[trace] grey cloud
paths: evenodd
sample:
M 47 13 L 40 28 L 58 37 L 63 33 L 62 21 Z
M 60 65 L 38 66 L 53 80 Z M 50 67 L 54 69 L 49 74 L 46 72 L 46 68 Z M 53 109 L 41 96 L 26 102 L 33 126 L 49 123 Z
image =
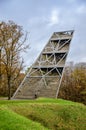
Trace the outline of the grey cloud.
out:
M 31 49 L 29 50 L 24 58 L 27 66 L 31 65 L 38 56 L 45 45 L 49 39 L 53 32 L 58 31 L 68 30 L 73 29 L 75 30 L 73 39 L 71 43 L 70 51 L 68 56 L 68 60 L 71 60 L 75 62 L 84 60 L 86 63 L 86 42 L 85 44 L 86 38 L 86 9 L 85 11 L 86 5 L 86 0 L 64 0 L 66 1 L 61 0 L 59 1 L 55 0 L 54 2 L 51 0 L 42 0 L 44 1 L 36 0 L 38 1 L 32 0 L 27 0 L 23 2 L 20 1 L 22 0 L 15 0 L 10 3 L 8 8 L 5 9 L 5 6 L 0 12 L 2 13 L 0 16 L 4 17 L 6 21 L 9 18 L 15 20 L 18 24 L 23 25 L 23 26 L 26 30 L 30 32 L 30 40 L 28 37 L 28 44 L 30 41 L 31 45 Z M 15 9 L 14 5 L 16 5 L 17 10 L 15 14 Z M 52 13 L 55 9 L 58 13 Z

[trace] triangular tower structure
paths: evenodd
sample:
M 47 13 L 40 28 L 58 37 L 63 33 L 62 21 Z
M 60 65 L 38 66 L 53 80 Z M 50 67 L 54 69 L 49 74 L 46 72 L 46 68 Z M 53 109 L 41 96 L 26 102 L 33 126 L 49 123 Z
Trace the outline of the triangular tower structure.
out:
M 58 96 L 59 89 L 61 84 L 62 77 L 66 59 L 68 54 L 70 43 L 72 39 L 73 34 L 73 30 L 69 30 L 71 31 L 55 32 L 54 32 L 50 39 L 39 56 L 38 58 L 32 66 L 17 90 L 14 94 L 12 98 L 15 99 L 31 99 L 39 97 L 50 97 L 54 98 Z

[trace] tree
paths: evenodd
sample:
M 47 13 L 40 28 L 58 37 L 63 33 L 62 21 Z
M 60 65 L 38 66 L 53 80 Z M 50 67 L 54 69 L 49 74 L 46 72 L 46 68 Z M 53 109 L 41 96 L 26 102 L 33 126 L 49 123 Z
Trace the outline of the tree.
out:
M 76 100 L 80 102 L 82 102 L 86 104 L 86 68 L 83 68 L 81 65 L 80 67 L 76 67 L 74 70 L 73 75 L 72 73 L 73 77 L 75 86 Z
M 85 104 L 86 104 L 86 63 L 78 63 L 71 67 L 72 66 L 67 66 L 65 69 L 62 82 L 61 87 L 59 94 L 59 97 L 62 98 L 74 101 L 81 102 Z
M 3 22 L 1 22 L 0 25 L 0 53 L 1 51 L 0 56 L 0 76 L 1 78 L 3 74 L 2 71 L 2 66 L 4 66 L 4 73 L 6 74 L 5 78 L 7 82 L 8 92 L 8 99 L 12 98 L 11 97 L 11 91 L 13 85 L 14 87 L 15 82 L 18 77 L 20 73 L 23 68 L 23 63 L 24 63 L 22 59 L 21 60 L 20 52 L 21 54 L 23 50 L 24 52 L 28 47 L 29 46 L 25 44 L 25 42 L 27 37 L 27 33 L 24 35 L 22 27 L 16 24 L 12 21 L 7 22 L 9 23 Z

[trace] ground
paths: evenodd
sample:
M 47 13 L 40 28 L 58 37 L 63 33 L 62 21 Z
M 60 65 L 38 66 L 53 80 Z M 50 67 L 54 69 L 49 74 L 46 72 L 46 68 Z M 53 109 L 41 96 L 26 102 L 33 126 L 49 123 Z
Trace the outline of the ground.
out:
M 60 99 L 38 98 L 40 99 L 32 100 L 10 100 L 12 101 L 4 100 L 0 100 L 0 130 L 37 130 L 85 130 L 86 126 L 86 106 L 82 104 L 73 102 Z

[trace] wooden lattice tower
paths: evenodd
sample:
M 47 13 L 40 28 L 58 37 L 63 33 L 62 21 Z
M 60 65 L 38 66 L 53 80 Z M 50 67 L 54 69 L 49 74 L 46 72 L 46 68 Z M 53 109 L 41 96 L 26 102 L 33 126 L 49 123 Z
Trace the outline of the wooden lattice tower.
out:
M 73 30 L 69 30 L 71 31 L 55 32 L 54 32 L 46 46 L 44 48 L 40 55 L 36 61 L 31 67 L 29 71 L 25 77 L 21 84 L 17 90 L 14 94 L 12 98 L 17 99 L 29 99 L 39 97 L 50 97 L 54 98 L 58 96 L 59 89 L 61 84 L 62 77 L 66 59 L 68 54 L 70 43 L 72 39 L 73 34 Z

